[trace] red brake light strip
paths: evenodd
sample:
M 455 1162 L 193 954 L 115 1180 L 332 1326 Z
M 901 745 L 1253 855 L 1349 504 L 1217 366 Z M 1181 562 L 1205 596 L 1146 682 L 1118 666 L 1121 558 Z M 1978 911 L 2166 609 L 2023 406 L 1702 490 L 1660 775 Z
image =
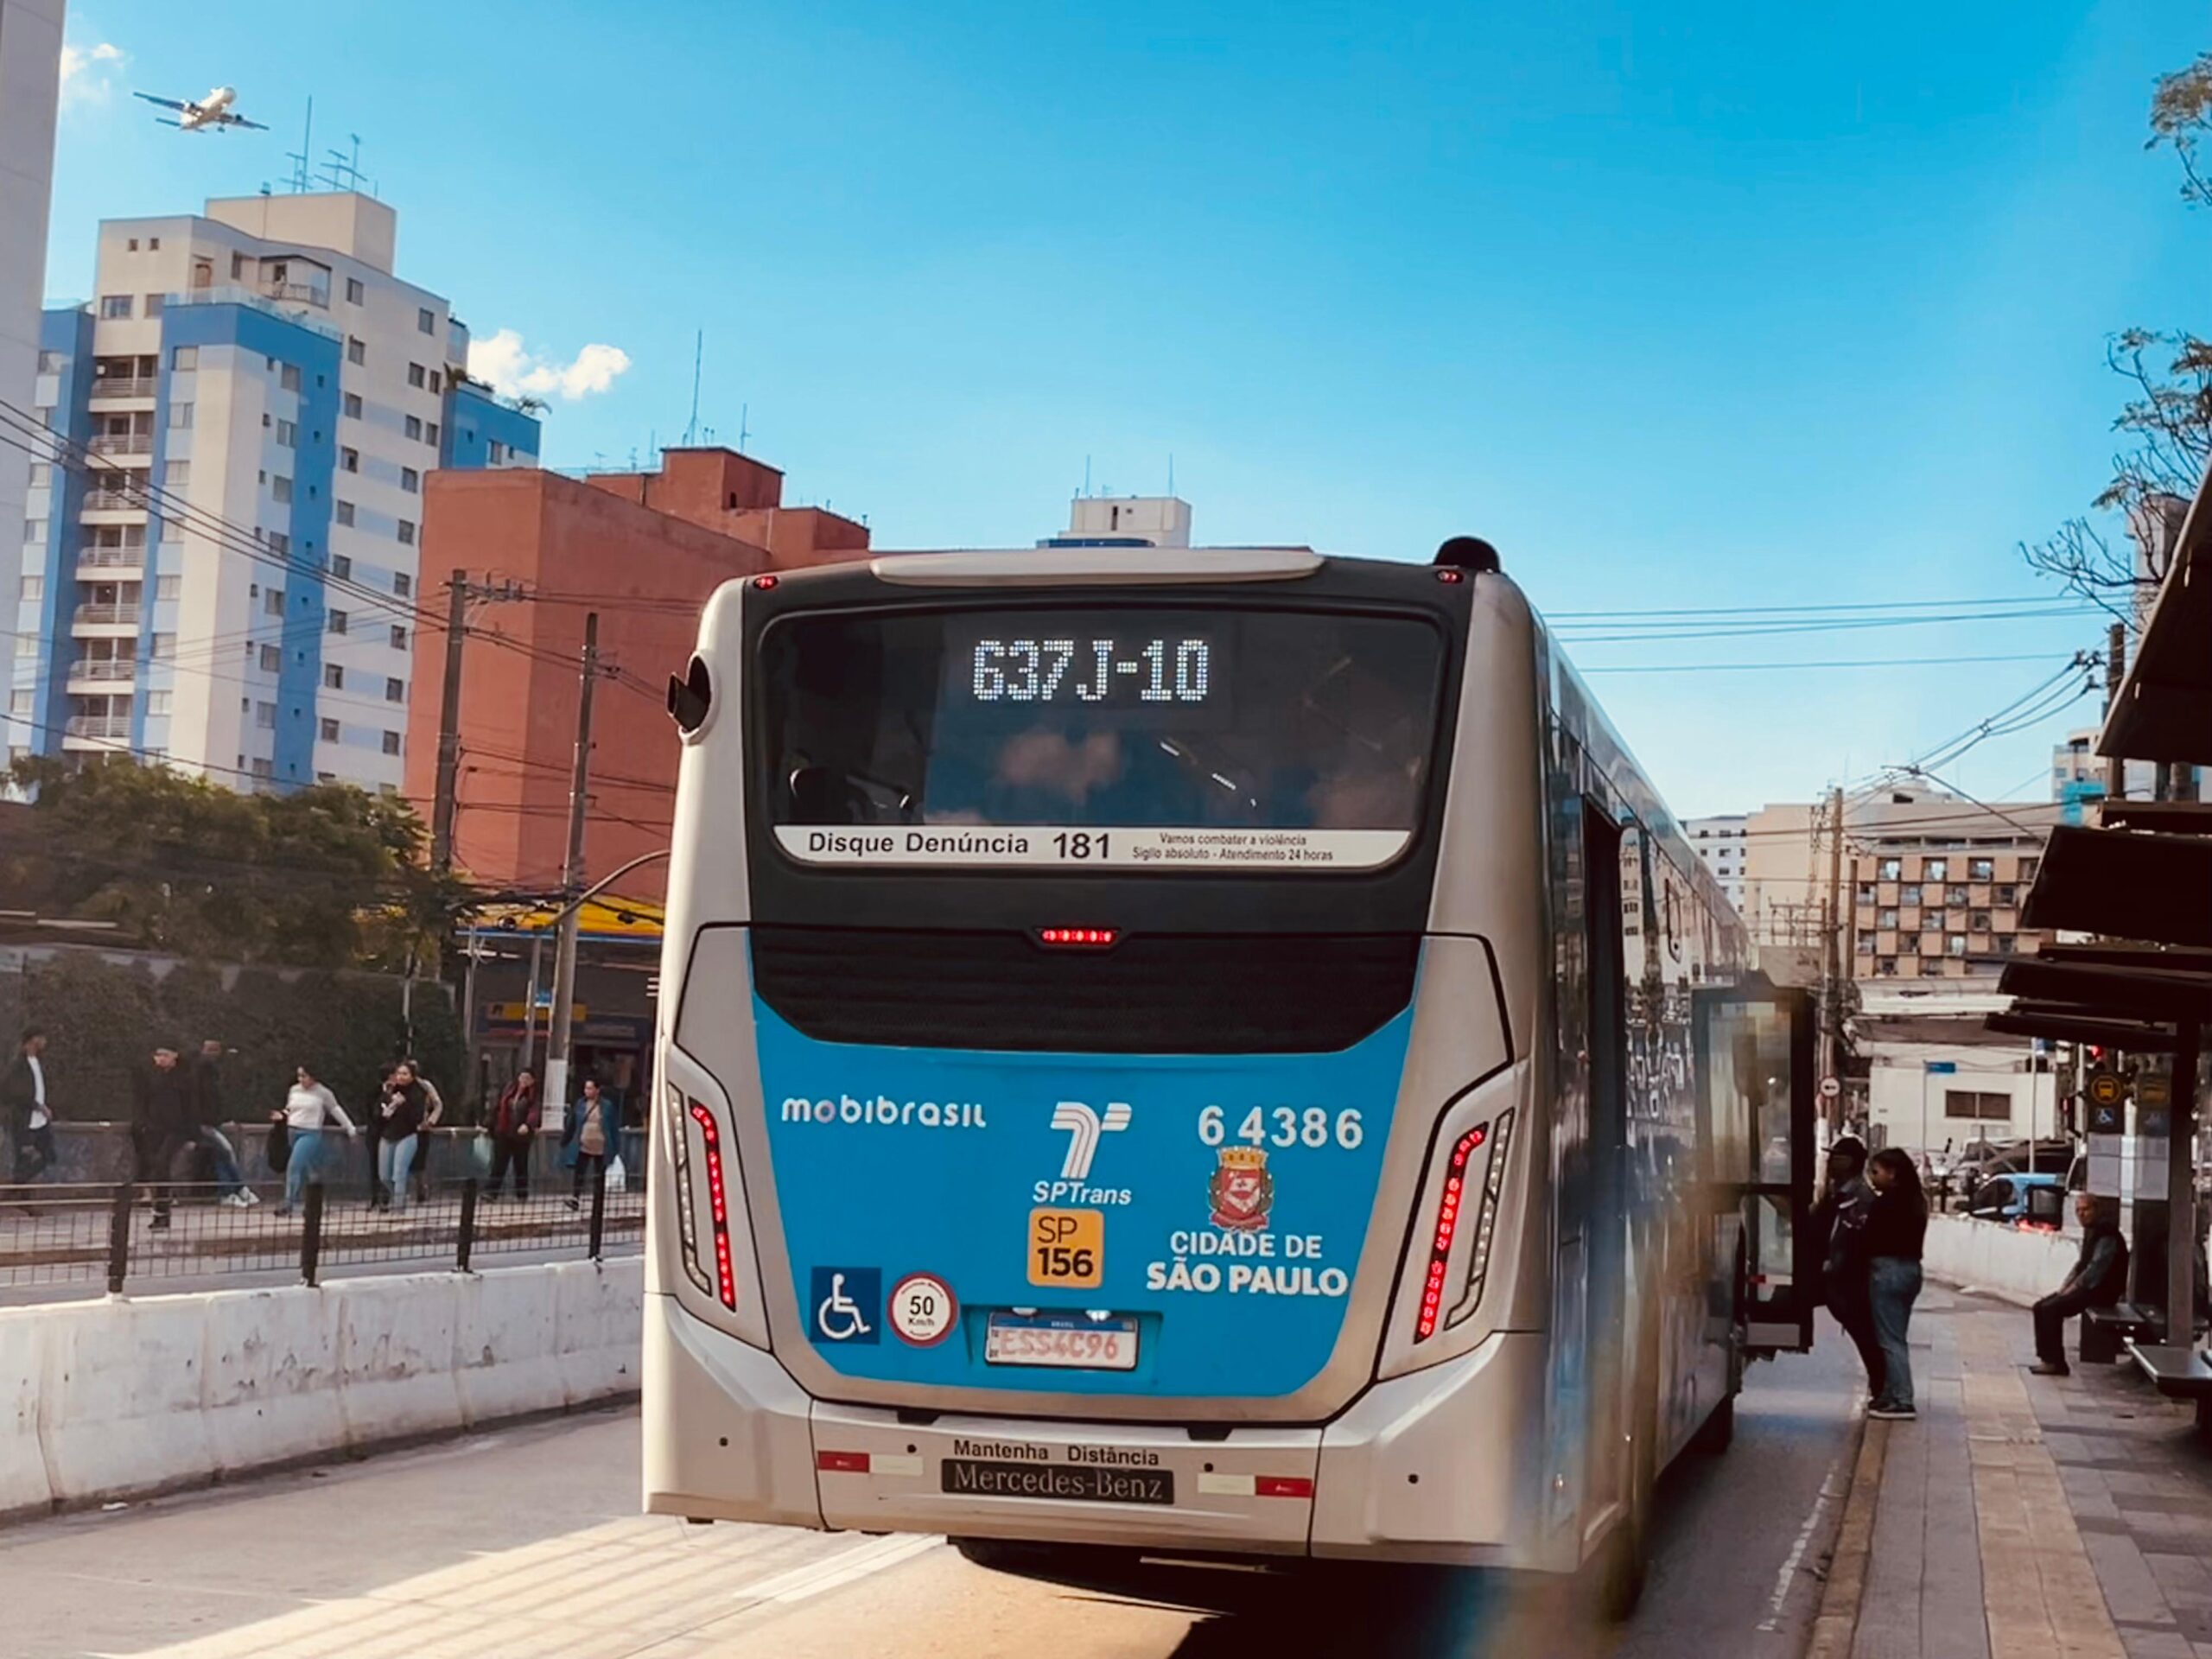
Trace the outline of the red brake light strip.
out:
M 736 1295 L 729 1232 L 725 1179 L 717 1126 L 712 1113 L 702 1103 L 693 1100 L 689 1106 L 690 1116 L 701 1129 L 704 1147 L 720 1299 L 726 1307 L 735 1311 Z
M 1433 1337 L 1441 1318 L 1441 1300 L 1448 1262 L 1465 1198 L 1468 1162 L 1473 1153 L 1483 1146 L 1489 1130 L 1486 1123 L 1464 1132 L 1454 1145 L 1446 1173 L 1430 1249 L 1414 1338 L 1417 1343 Z

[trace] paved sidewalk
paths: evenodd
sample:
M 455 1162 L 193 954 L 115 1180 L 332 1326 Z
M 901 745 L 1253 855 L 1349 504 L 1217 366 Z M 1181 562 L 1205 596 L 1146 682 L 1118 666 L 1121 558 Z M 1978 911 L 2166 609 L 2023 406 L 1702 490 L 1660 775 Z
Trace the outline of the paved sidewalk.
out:
M 1823 1659 L 2212 1659 L 2212 1452 L 2195 1433 L 2190 1408 L 2159 1397 L 2130 1367 L 2082 1366 L 2063 1380 L 2027 1376 L 2033 1348 L 2026 1311 L 1930 1284 L 1916 1310 L 1911 1331 L 1920 1421 L 1900 1424 L 1869 1422 L 1813 1654 Z

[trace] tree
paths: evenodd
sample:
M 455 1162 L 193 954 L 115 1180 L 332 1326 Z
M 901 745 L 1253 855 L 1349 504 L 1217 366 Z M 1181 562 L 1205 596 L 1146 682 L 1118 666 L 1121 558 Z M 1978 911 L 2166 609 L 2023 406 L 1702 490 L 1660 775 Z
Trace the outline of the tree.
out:
M 404 966 L 434 957 L 461 893 L 457 884 L 423 868 L 423 826 L 409 805 L 346 785 L 320 785 L 284 793 L 242 793 L 169 770 L 111 758 L 71 770 L 52 758 L 28 757 L 15 765 L 15 781 L 36 793 L 25 829 L 0 842 L 0 888 L 45 911 L 118 924 L 119 932 L 150 948 L 195 958 L 305 967 Z
M 2137 327 L 2125 329 L 2107 340 L 2107 364 L 2130 386 L 2126 399 L 2112 425 L 2128 444 L 2113 456 L 2113 476 L 2091 504 L 2095 510 L 2122 516 L 2132 540 L 2145 552 L 2139 562 L 2133 546 L 2118 545 L 2088 516 L 2069 519 L 2050 538 L 2020 549 L 2030 567 L 2133 622 L 2138 600 L 2163 582 L 2172 537 L 2166 533 L 2174 503 L 2193 497 L 2212 459 L 2212 340 L 2184 330 L 2159 331 Z M 2212 130 L 2212 54 L 2203 54 L 2185 68 L 2162 77 L 2154 89 L 2146 149 L 2171 148 L 2183 170 L 2182 196 L 2191 207 L 2212 206 L 2212 181 L 2199 167 L 2199 144 Z

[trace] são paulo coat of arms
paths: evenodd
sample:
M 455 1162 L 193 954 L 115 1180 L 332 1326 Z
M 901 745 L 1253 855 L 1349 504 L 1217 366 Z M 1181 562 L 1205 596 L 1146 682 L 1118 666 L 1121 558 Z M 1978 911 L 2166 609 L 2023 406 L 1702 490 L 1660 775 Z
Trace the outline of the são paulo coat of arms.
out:
M 1267 1152 L 1258 1148 L 1234 1147 L 1218 1151 L 1218 1165 L 1209 1183 L 1208 1196 L 1211 1206 L 1211 1223 L 1218 1227 L 1231 1230 L 1256 1231 L 1268 1227 L 1275 1182 L 1267 1166 Z

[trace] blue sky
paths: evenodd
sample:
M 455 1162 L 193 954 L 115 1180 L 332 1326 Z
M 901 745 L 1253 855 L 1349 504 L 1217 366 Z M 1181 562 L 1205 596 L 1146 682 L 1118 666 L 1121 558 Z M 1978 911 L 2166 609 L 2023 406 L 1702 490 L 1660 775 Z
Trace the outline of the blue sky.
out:
M 609 344 L 632 360 L 605 392 L 553 406 L 547 454 L 558 465 L 625 464 L 683 431 L 696 328 L 707 330 L 702 421 L 786 471 L 791 495 L 869 518 L 879 545 L 1023 544 L 1057 528 L 1080 482 L 1156 492 L 1173 465 L 1204 541 L 1293 541 L 1376 556 L 1423 557 L 1449 533 L 1485 534 L 1547 613 L 1988 598 L 2037 592 L 2013 550 L 2082 507 L 2105 478 L 2120 389 L 2101 363 L 2105 336 L 2124 324 L 2209 325 L 2196 283 L 2212 222 L 2180 204 L 2171 158 L 2142 150 L 2152 80 L 2212 44 L 2212 16 L 2175 1 L 1787 6 L 1637 0 L 1561 6 L 898 3 L 429 3 L 378 0 L 325 37 L 295 5 L 233 0 L 214 9 L 88 0 L 72 7 L 71 42 L 120 50 L 74 78 L 59 143 L 48 290 L 85 296 L 96 221 L 284 183 L 309 93 L 319 149 L 359 132 L 364 170 L 399 211 L 402 274 L 448 295 L 480 337 L 507 327 L 554 362 Z M 2034 654 L 2034 660 L 1890 668 L 1604 674 L 1599 695 L 1680 811 L 1796 799 L 1923 751 L 2042 681 L 2102 628 L 2084 615 L 1750 638 L 1580 644 L 1585 667 Z M 2039 795 L 2052 737 L 2092 718 L 2089 704 L 1971 753 L 1949 776 L 1974 792 Z M 192 96 L 220 81 L 276 132 L 189 138 L 154 125 L 130 88 Z

